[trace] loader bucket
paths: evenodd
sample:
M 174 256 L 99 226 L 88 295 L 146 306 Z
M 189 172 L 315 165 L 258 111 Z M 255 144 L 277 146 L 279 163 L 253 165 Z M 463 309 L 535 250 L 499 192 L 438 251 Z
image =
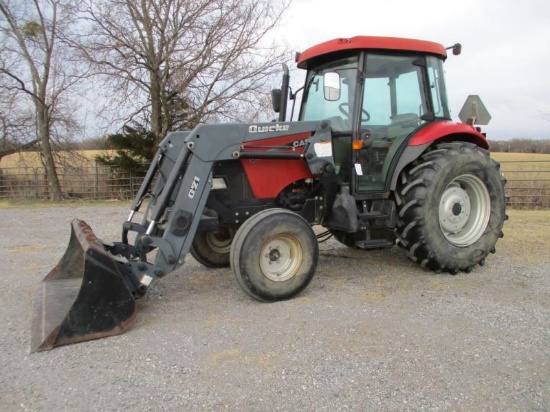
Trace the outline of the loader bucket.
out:
M 120 265 L 112 255 L 106 251 L 102 243 L 97 239 L 92 230 L 85 222 L 75 219 L 71 222 L 71 236 L 67 250 L 57 265 L 42 281 L 40 287 L 33 296 L 33 321 L 31 343 L 31 352 L 48 350 L 58 346 L 90 340 L 123 333 L 130 328 L 135 317 L 136 307 L 135 300 L 122 275 Z

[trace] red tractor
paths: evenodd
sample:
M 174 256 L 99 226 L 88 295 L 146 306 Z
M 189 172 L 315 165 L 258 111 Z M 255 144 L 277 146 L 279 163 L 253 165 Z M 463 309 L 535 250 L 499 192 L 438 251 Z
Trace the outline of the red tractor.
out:
M 144 294 L 152 282 L 182 266 L 188 252 L 207 267 L 231 267 L 241 288 L 252 297 L 266 302 L 287 299 L 302 291 L 313 278 L 318 261 L 318 238 L 331 235 L 346 246 L 363 249 L 402 246 L 409 257 L 427 269 L 452 273 L 469 272 L 494 252 L 506 218 L 504 180 L 497 163 L 491 159 L 486 138 L 474 124 L 452 122 L 445 89 L 443 63 L 448 55 L 445 46 L 427 41 L 381 37 L 357 37 L 329 41 L 310 48 L 297 56 L 297 66 L 307 71 L 304 87 L 289 97 L 301 93 L 299 121 L 285 121 L 290 82 L 286 65 L 282 88 L 271 93 L 279 119 L 269 123 L 200 125 L 188 132 L 172 132 L 163 140 L 132 206 L 120 242 L 102 243 L 84 221 L 73 220 L 70 245 L 58 266 L 45 277 L 37 300 L 32 350 L 44 350 L 60 345 L 121 333 L 129 328 L 135 315 L 135 300 Z M 141 221 L 133 221 L 142 204 L 148 204 Z M 322 225 L 327 232 L 316 235 L 313 225 Z M 460 45 L 451 48 L 458 55 Z

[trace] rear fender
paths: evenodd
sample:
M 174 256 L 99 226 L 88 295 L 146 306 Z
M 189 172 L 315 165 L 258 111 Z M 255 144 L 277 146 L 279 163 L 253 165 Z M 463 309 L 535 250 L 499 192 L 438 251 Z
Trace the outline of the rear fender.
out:
M 442 140 L 449 141 L 465 141 L 473 143 L 484 149 L 488 149 L 489 147 L 486 137 L 471 125 L 449 121 L 440 121 L 426 126 L 413 136 L 407 146 L 421 146 Z
M 462 123 L 457 123 L 449 121 L 441 121 L 427 126 L 418 131 L 410 140 L 400 156 L 391 178 L 390 189 L 392 191 L 396 189 L 398 177 L 404 168 L 420 156 L 432 145 L 438 143 L 454 141 L 458 141 L 469 142 L 475 144 L 481 148 L 488 150 L 489 145 L 485 136 L 472 126 Z

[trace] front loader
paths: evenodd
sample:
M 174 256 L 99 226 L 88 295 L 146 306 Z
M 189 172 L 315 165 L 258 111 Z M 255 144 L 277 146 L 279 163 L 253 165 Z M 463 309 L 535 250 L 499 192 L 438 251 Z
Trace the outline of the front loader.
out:
M 68 249 L 57 266 L 46 276 L 36 294 L 31 345 L 34 351 L 121 333 L 130 328 L 136 312 L 135 300 L 144 295 L 151 283 L 182 266 L 188 253 L 207 267 L 231 267 L 241 288 L 253 298 L 268 302 L 291 298 L 302 291 L 313 278 L 318 262 L 318 240 L 330 235 L 348 247 L 371 249 L 401 245 L 412 260 L 431 270 L 453 273 L 469 272 L 493 253 L 505 219 L 504 181 L 497 164 L 489 156 L 487 139 L 475 125 L 474 115 L 466 124 L 451 121 L 446 95 L 442 64 L 448 50 L 436 43 L 407 39 L 361 36 L 348 39 L 338 39 L 317 45 L 297 56 L 297 66 L 308 71 L 303 89 L 290 94 L 286 65 L 282 88 L 273 92 L 274 109 L 279 112 L 279 120 L 267 123 L 200 125 L 188 132 L 172 132 L 163 140 L 132 205 L 128 219 L 122 225 L 122 240 L 112 243 L 99 240 L 85 222 L 74 219 Z M 285 121 L 288 98 L 295 99 L 301 91 L 301 107 L 298 121 Z M 311 228 L 321 224 L 327 231 L 317 236 Z M 134 221 L 141 206 L 145 208 L 141 221 Z

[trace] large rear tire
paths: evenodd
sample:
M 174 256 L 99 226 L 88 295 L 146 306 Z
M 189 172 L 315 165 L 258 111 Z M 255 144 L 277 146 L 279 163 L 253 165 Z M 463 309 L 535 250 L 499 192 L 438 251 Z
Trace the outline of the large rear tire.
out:
M 398 207 L 398 226 L 396 232 L 400 245 L 406 249 L 410 259 L 419 263 L 425 268 L 433 270 L 454 273 L 461 271 L 469 272 L 475 264 L 483 264 L 487 254 L 495 252 L 495 245 L 498 239 L 503 237 L 502 226 L 507 217 L 505 213 L 506 199 L 504 189 L 504 179 L 499 170 L 499 164 L 491 159 L 488 152 L 471 143 L 444 143 L 421 156 L 412 166 L 403 172 L 397 193 Z
M 230 248 L 235 234 L 235 230 L 229 226 L 225 226 L 216 231 L 205 231 L 197 232 L 193 241 L 190 251 L 191 255 L 201 264 L 209 268 L 215 268 L 230 267 Z
M 288 210 L 276 208 L 262 211 L 245 221 L 237 232 L 231 246 L 230 261 L 237 280 L 242 289 L 250 296 L 261 301 L 277 301 L 290 298 L 301 292 L 309 284 L 313 277 L 318 263 L 319 251 L 316 236 L 308 222 L 300 216 Z

